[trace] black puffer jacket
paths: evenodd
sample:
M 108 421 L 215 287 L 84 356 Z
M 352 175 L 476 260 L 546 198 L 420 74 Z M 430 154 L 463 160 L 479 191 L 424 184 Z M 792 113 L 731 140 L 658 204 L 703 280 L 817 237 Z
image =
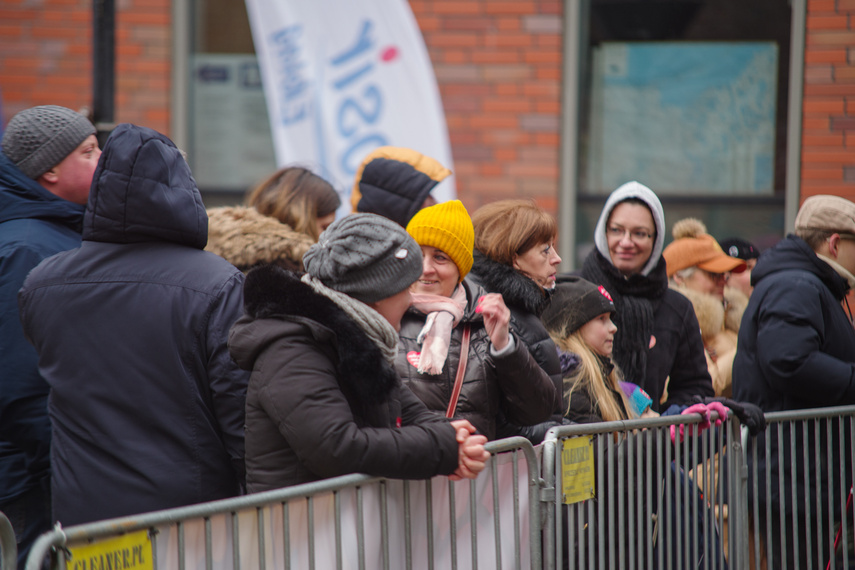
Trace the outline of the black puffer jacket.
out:
M 792 234 L 762 254 L 750 277 L 754 288 L 744 315 L 738 338 L 738 346 L 733 366 L 733 395 L 735 399 L 754 403 L 767 412 L 850 405 L 855 404 L 855 333 L 847 315 L 840 304 L 848 289 L 848 284 L 801 239 Z M 804 500 L 808 498 L 816 514 L 817 504 L 826 510 L 830 493 L 835 505 L 843 505 L 846 499 L 840 494 L 842 473 L 846 490 L 852 480 L 851 453 L 840 454 L 840 450 L 852 450 L 851 434 L 845 433 L 841 443 L 836 418 L 796 428 L 795 435 L 787 425 L 780 440 L 776 429 L 758 435 L 757 448 L 763 450 L 764 438 L 768 437 L 771 454 L 768 466 L 764 454 L 758 454 L 756 472 L 763 474 L 769 469 L 772 487 L 767 492 L 763 478 L 754 485 L 749 484 L 750 497 L 756 489 L 761 505 L 772 504 L 774 510 L 782 509 L 781 515 L 804 517 Z M 802 450 L 811 449 L 811 461 L 806 478 Z M 779 459 L 784 467 L 784 489 L 779 489 Z M 793 505 L 789 485 L 794 482 L 799 500 Z M 791 468 L 791 449 L 797 450 L 795 468 Z M 831 515 L 839 520 L 841 510 L 831 509 Z
M 441 375 L 419 374 L 416 364 L 408 362 L 408 354 L 421 351 L 416 338 L 425 322 L 425 314 L 412 309 L 404 316 L 399 336 L 401 340 L 397 361 L 398 374 L 419 398 L 431 409 L 445 414 L 458 370 L 463 327 L 469 324 L 471 332 L 466 370 L 455 417 L 467 419 L 489 439 L 495 439 L 497 414 L 500 408 L 508 420 L 520 425 L 531 425 L 547 420 L 552 412 L 555 396 L 553 383 L 530 354 L 526 345 L 517 338 L 514 349 L 506 355 L 495 357 L 491 355 L 491 344 L 481 314 L 475 312 L 480 297 L 487 293 L 484 289 L 465 279 L 462 284 L 468 298 L 462 320 L 452 332 L 448 356 Z
M 474 264 L 470 273 L 471 279 L 488 291 L 501 294 L 512 315 L 511 327 L 513 331 L 526 345 L 539 365 L 551 378 L 556 390 L 556 399 L 554 412 L 560 416 L 566 408 L 562 403 L 563 386 L 562 375 L 556 347 L 539 317 L 550 301 L 550 294 L 529 278 L 523 275 L 510 266 L 496 262 L 475 249 L 474 256 Z
M 352 318 L 329 299 L 317 293 L 291 273 L 272 265 L 250 271 L 245 284 L 245 315 L 233 326 L 228 344 L 232 355 L 241 367 L 252 371 L 247 396 L 246 419 L 246 459 L 248 492 L 258 492 L 345 474 L 359 472 L 377 476 L 414 479 L 450 474 L 458 467 L 458 445 L 448 420 L 428 410 L 399 379 L 378 348 Z

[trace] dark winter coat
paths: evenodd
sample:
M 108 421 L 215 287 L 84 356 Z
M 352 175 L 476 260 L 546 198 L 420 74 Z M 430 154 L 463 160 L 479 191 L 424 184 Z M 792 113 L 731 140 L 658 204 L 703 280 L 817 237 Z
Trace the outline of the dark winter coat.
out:
M 733 397 L 737 400 L 750 402 L 769 412 L 855 404 L 855 331 L 840 303 L 849 288 L 847 282 L 816 255 L 807 243 L 794 235 L 789 236 L 761 255 L 750 277 L 754 288 L 743 317 L 733 369 Z M 827 490 L 833 489 L 836 501 L 840 485 L 837 476 L 842 469 L 847 475 L 847 488 L 852 477 L 851 455 L 847 452 L 843 461 L 838 455 L 837 427 L 832 428 L 833 438 L 827 441 L 825 426 L 817 428 L 820 446 L 816 448 L 812 424 L 805 435 L 799 430 L 795 436 L 797 450 L 809 449 L 819 455 L 823 480 L 816 481 L 813 458 L 811 462 L 809 489 L 804 486 L 802 454 L 798 455 L 793 476 L 800 497 L 816 497 L 816 487 L 820 490 L 822 508 L 827 509 Z M 777 429 L 758 437 L 757 445 L 763 446 L 763 436 L 773 437 L 770 467 L 773 483 L 769 500 L 774 505 L 779 505 L 777 461 L 783 459 L 785 467 L 785 485 L 790 483 L 790 432 L 785 430 L 782 442 L 777 442 Z M 783 493 L 786 514 L 792 510 L 788 491 Z M 765 474 L 765 457 L 761 453 L 756 469 Z M 761 505 L 765 502 L 764 485 L 759 486 Z M 834 450 L 830 458 L 827 453 L 827 445 Z M 800 500 L 796 512 L 804 507 Z M 849 441 L 844 449 L 852 449 Z
M 360 326 L 331 300 L 319 294 L 293 274 L 278 267 L 266 266 L 249 272 L 245 288 L 246 314 L 233 326 L 229 342 L 230 352 L 242 368 L 252 371 L 247 398 L 246 427 L 246 459 L 248 492 L 258 492 L 340 475 L 359 472 L 383 477 L 420 479 L 452 473 L 458 467 L 458 445 L 449 421 L 428 410 L 401 382 L 395 372 Z
M 659 413 L 674 404 L 687 405 L 693 403 L 694 396 L 709 397 L 715 396 L 706 362 L 704 348 L 698 321 L 691 303 L 685 296 L 668 288 L 663 257 L 649 276 L 635 275 L 628 279 L 623 278 L 609 261 L 604 262 L 601 254 L 594 249 L 585 264 L 586 268 L 596 263 L 606 269 L 600 273 L 606 277 L 604 280 L 585 268 L 581 272 L 581 276 L 599 285 L 603 285 L 614 297 L 617 312 L 612 317 L 620 334 L 623 297 L 632 297 L 634 288 L 642 281 L 646 282 L 644 289 L 659 292 L 649 297 L 653 313 L 652 333 L 656 344 L 647 352 L 644 378 L 627 377 L 626 379 L 642 387 L 653 399 L 651 408 Z M 648 285 L 651 280 L 661 281 L 660 288 Z M 620 356 L 616 351 L 614 358 L 620 365 Z M 667 389 L 667 401 L 660 400 Z
M 29 275 L 19 296 L 23 329 L 38 351 L 40 371 L 51 387 L 49 411 L 53 427 L 52 463 L 54 517 L 67 525 L 237 496 L 243 481 L 243 427 L 247 375 L 230 360 L 226 344 L 228 329 L 241 313 L 243 275 L 224 259 L 205 251 L 208 218 L 187 164 L 171 141 L 152 130 L 127 124 L 118 126 L 108 139 L 96 170 L 84 222 L 82 247 L 45 260 Z
M 28 273 L 45 258 L 79 246 L 84 206 L 67 201 L 51 193 L 35 181 L 27 177 L 0 152 L 0 372 L 0 480 L 0 504 L 20 495 L 49 475 L 50 423 L 47 412 L 48 385 L 38 373 L 37 354 L 22 332 L 18 311 L 17 294 Z
M 526 345 L 517 338 L 513 351 L 501 356 L 492 356 L 491 343 L 480 313 L 475 312 L 479 298 L 487 292 L 465 278 L 461 285 L 466 290 L 467 300 L 463 318 L 452 331 L 448 356 L 440 375 L 419 374 L 416 359 L 413 364 L 408 361 L 408 353 L 418 354 L 421 349 L 417 337 L 425 323 L 426 315 L 414 309 L 407 312 L 402 320 L 397 366 L 397 372 L 404 382 L 430 409 L 445 414 L 449 403 L 459 365 L 462 335 L 465 324 L 470 326 L 471 334 L 465 375 L 457 406 L 455 417 L 467 419 L 484 435 L 491 439 L 495 438 L 497 413 L 501 410 L 509 421 L 519 425 L 531 425 L 547 420 L 552 413 L 555 396 L 553 383 L 530 354 Z
M 563 414 L 565 407 L 562 402 L 563 393 L 561 368 L 556 347 L 539 317 L 549 303 L 550 294 L 532 280 L 510 266 L 496 262 L 475 249 L 474 262 L 470 275 L 470 279 L 488 291 L 502 294 L 505 303 L 511 311 L 511 329 L 525 344 L 541 368 L 550 376 L 556 389 L 556 400 L 554 410 L 558 415 Z

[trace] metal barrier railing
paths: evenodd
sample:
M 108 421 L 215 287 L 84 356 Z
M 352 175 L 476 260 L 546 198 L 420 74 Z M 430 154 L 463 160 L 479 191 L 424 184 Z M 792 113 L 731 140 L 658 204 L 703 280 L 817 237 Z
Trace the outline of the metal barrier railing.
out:
M 855 567 L 852 532 L 855 527 L 852 499 L 853 469 L 855 462 L 855 406 L 766 413 L 767 429 L 745 447 L 748 468 L 748 507 L 744 515 L 751 527 L 750 567 L 754 569 L 835 569 Z
M 487 470 L 475 481 L 453 483 L 442 477 L 424 481 L 403 481 L 352 475 L 243 497 L 55 530 L 41 536 L 31 550 L 26 569 L 38 570 L 52 549 L 59 568 L 128 567 L 116 557 L 147 557 L 153 568 L 532 568 L 610 568 L 634 570 L 648 568 L 826 569 L 855 567 L 853 468 L 855 461 L 855 406 L 767 414 L 768 430 L 752 439 L 734 417 L 723 424 L 672 444 L 670 426 L 700 422 L 696 415 L 566 426 L 551 429 L 543 445 L 533 448 L 523 437 L 488 443 L 493 458 Z M 0 517 L 0 548 L 15 539 Z M 3 570 L 14 568 L 13 548 L 3 548 Z
M 551 503 L 544 526 L 544 568 L 708 568 L 742 567 L 740 555 L 744 552 L 742 520 L 728 520 L 728 512 L 740 512 L 740 498 L 744 492 L 742 473 L 742 446 L 737 421 L 731 420 L 698 436 L 687 435 L 681 442 L 671 443 L 670 426 L 679 423 L 693 425 L 700 421 L 700 416 L 673 416 L 662 418 L 564 426 L 551 429 L 544 442 L 542 475 Z
M 58 565 L 76 568 L 123 567 L 145 562 L 156 568 L 312 568 L 541 568 L 539 480 L 538 456 L 525 438 L 512 438 L 487 444 L 487 448 L 493 455 L 488 470 L 475 481 L 451 482 L 444 476 L 425 481 L 406 481 L 351 475 L 242 497 L 54 530 L 38 538 L 27 560 L 27 570 L 38 570 L 52 550 Z
M 0 553 L 2 556 L 0 559 L 0 570 L 12 570 L 16 568 L 17 564 L 17 544 L 15 534 L 11 523 L 4 513 L 0 511 Z

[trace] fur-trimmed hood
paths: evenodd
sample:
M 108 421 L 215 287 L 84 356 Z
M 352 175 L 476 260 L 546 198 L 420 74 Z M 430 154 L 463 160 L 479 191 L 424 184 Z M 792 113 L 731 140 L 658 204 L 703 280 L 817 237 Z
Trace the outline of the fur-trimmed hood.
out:
M 725 288 L 725 300 L 724 304 L 714 296 L 696 291 L 683 286 L 677 285 L 671 282 L 670 287 L 688 298 L 692 304 L 700 326 L 702 337 L 706 343 L 722 332 L 727 331 L 738 333 L 742 315 L 747 305 L 747 297 L 739 291 L 729 287 Z
M 241 368 L 252 371 L 256 359 L 272 345 L 290 336 L 302 337 L 311 336 L 316 342 L 327 345 L 335 355 L 334 362 L 339 383 L 349 400 L 364 410 L 385 401 L 399 380 L 395 371 L 385 360 L 380 350 L 361 329 L 358 324 L 330 299 L 317 293 L 309 286 L 301 282 L 296 274 L 272 265 L 252 269 L 247 275 L 244 287 L 244 303 L 245 315 L 237 321 L 230 332 L 229 341 L 230 353 Z
M 491 259 L 476 249 L 474 253 L 474 262 L 471 272 L 477 283 L 484 287 L 488 292 L 502 293 L 504 302 L 510 307 L 515 307 L 539 317 L 549 303 L 551 292 L 542 288 L 531 279 L 522 274 L 512 267 L 495 261 Z
M 303 271 L 302 257 L 315 241 L 311 237 L 295 230 L 275 218 L 263 215 L 254 208 L 238 206 L 213 208 L 208 210 L 208 242 L 205 249 L 222 257 L 245 272 L 257 265 L 273 263 L 295 271 Z

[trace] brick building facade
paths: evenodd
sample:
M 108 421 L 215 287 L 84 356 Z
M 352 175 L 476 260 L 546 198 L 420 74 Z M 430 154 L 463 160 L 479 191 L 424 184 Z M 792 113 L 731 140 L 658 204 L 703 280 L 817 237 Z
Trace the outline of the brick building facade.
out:
M 410 4 L 424 36 L 441 91 L 454 156 L 459 195 L 469 208 L 504 197 L 530 197 L 555 214 L 558 207 L 559 158 L 562 76 L 563 4 L 562 0 L 410 0 Z M 855 200 L 855 0 L 808 0 L 806 20 L 800 182 L 801 198 L 818 193 L 832 193 Z M 80 109 L 92 104 L 92 3 L 88 0 L 4 0 L 0 5 L 0 88 L 4 124 L 17 111 L 36 104 L 58 104 Z M 172 5 L 171 0 L 118 0 L 116 40 L 116 121 L 139 123 L 169 134 L 171 129 Z

